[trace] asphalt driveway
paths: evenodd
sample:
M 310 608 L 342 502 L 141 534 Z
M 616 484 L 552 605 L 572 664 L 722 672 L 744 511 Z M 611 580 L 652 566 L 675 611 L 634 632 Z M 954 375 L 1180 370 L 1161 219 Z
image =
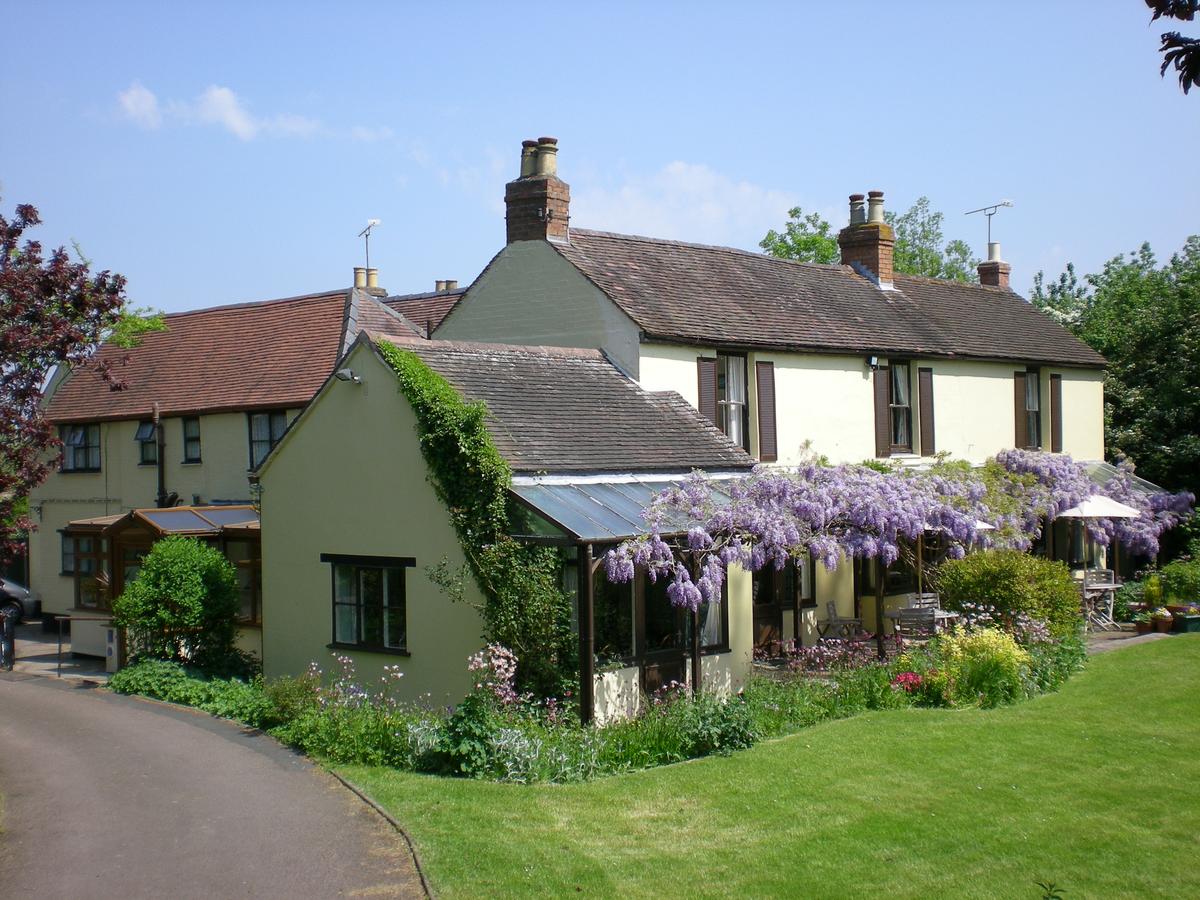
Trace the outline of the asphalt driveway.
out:
M 318 898 L 345 896 L 424 897 L 413 862 L 401 836 L 373 810 L 325 772 L 265 736 L 210 716 L 42 678 L 4 673 L 0 685 L 0 897 L 190 898 L 261 897 Z

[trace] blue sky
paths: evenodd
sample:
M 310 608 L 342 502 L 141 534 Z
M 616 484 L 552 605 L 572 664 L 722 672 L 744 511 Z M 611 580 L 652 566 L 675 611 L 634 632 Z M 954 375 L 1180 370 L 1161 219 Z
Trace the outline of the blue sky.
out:
M 797 204 L 844 225 L 848 193 L 882 188 L 890 209 L 903 210 L 922 194 L 946 215 L 946 232 L 985 253 L 985 222 L 962 212 L 1006 197 L 1015 202 L 993 221 L 1018 289 L 1026 292 L 1038 268 L 1056 274 L 1070 260 L 1085 272 L 1148 239 L 1163 259 L 1198 230 L 1200 98 L 1159 77 L 1158 34 L 1140 0 L 1114 2 L 896 3 L 316 4 L 8 3 L 0 54 L 0 203 L 32 202 L 47 222 L 35 235 L 51 245 L 77 240 L 95 265 L 127 274 L 134 304 L 176 310 L 345 287 L 363 256 L 357 233 L 370 216 L 382 219 L 371 246 L 382 284 L 395 294 L 432 289 L 435 278 L 472 279 L 503 244 L 503 184 L 517 173 L 520 140 L 546 134 L 560 138 L 560 175 L 571 184 L 573 225 L 751 248 Z

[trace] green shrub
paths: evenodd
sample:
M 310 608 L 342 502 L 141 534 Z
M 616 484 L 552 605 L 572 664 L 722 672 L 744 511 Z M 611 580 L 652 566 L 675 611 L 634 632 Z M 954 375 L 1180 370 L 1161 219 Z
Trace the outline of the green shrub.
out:
M 1013 702 L 1022 696 L 1031 670 L 1030 653 L 1018 645 L 1011 635 L 997 628 L 983 628 L 975 630 L 941 635 L 936 640 L 935 652 L 939 654 L 949 675 L 953 698 L 956 703 L 977 703 L 986 708 Z
M 434 714 L 418 711 L 403 711 L 368 705 L 357 707 L 332 707 L 308 710 L 297 718 L 271 730 L 272 735 L 307 754 L 337 763 L 388 766 L 404 769 L 429 770 L 429 766 L 422 761 L 430 749 L 430 740 L 435 747 L 440 739 L 441 722 Z
M 1167 603 L 1181 605 L 1192 603 L 1200 603 L 1200 559 L 1178 559 L 1162 567 L 1159 574 L 1162 583 L 1163 595 Z
M 110 689 L 120 694 L 135 694 L 173 702 L 187 702 L 172 698 L 188 696 L 198 696 L 198 684 L 202 683 L 195 673 L 191 673 L 181 664 L 175 662 L 147 659 L 124 668 L 113 674 L 108 684 Z
M 793 677 L 782 680 L 759 676 L 750 679 L 741 695 L 750 714 L 755 732 L 764 738 L 784 735 L 833 717 L 836 703 L 834 686 L 829 682 L 803 677 Z
M 134 655 L 186 662 L 211 673 L 230 674 L 242 664 L 242 657 L 235 648 L 237 629 L 236 619 L 240 606 L 235 569 L 216 548 L 191 538 L 169 537 L 157 542 L 143 560 L 138 576 L 113 603 L 114 623 L 128 630 L 131 649 Z
M 1031 645 L 1028 649 L 1030 656 L 1030 667 L 1028 677 L 1028 694 L 1042 693 L 1056 690 L 1074 674 L 1083 668 L 1086 658 L 1086 645 L 1079 633 L 1056 641 Z
M 834 678 L 836 689 L 834 695 L 835 702 L 834 711 L 835 716 L 847 716 L 870 710 L 893 709 L 910 705 L 911 701 L 907 694 L 894 688 L 892 684 L 893 673 L 890 666 L 882 664 L 873 664 L 837 672 Z
M 961 611 L 964 604 L 990 605 L 1005 619 L 1021 613 L 1047 622 L 1052 634 L 1064 637 L 1075 633 L 1081 625 L 1081 604 L 1079 592 L 1066 565 L 1013 550 L 988 550 L 970 554 L 960 560 L 949 560 L 939 567 L 935 579 L 945 608 Z
M 299 677 L 283 676 L 264 683 L 264 694 L 277 709 L 281 722 L 291 722 L 316 709 L 320 701 L 320 675 L 314 671 L 310 671 Z
M 109 688 L 118 693 L 135 694 L 198 708 L 217 716 L 236 720 L 257 728 L 268 728 L 278 725 L 282 720 L 277 709 L 266 696 L 259 678 L 248 682 L 235 679 L 210 679 L 197 670 L 187 668 L 176 662 L 146 659 L 120 670 L 110 679 Z

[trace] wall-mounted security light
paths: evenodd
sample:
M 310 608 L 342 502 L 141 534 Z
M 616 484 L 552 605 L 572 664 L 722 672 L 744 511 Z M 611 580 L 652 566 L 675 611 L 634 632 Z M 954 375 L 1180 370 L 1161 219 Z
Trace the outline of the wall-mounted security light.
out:
M 334 375 L 338 380 L 357 384 L 362 384 L 362 378 L 349 368 L 344 368 L 335 371 Z
M 875 355 L 866 356 L 866 364 L 869 369 L 873 371 L 877 370 L 879 367 L 879 358 Z

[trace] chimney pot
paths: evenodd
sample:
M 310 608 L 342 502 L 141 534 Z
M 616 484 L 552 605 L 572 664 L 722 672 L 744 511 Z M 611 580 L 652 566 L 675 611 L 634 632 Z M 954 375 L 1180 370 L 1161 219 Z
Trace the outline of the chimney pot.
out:
M 520 171 L 520 177 L 524 178 L 534 175 L 536 170 L 536 165 L 537 149 L 538 142 L 534 140 L 524 140 L 522 144 Z
M 366 268 L 356 266 L 354 269 L 354 280 L 353 284 L 355 288 L 366 288 L 367 284 L 367 279 Z
M 868 213 L 867 222 L 874 224 L 880 224 L 884 222 L 883 207 L 883 191 L 868 191 Z
M 863 224 L 866 220 L 866 213 L 864 201 L 864 195 L 860 193 L 850 194 L 850 225 Z
M 446 280 L 445 285 L 445 289 L 448 291 L 454 291 L 458 289 L 458 280 Z
M 369 289 L 373 289 L 378 288 L 378 269 L 374 267 L 366 268 L 366 287 Z
M 440 279 L 435 281 L 435 292 L 443 292 L 446 288 L 446 281 Z
M 997 262 L 1002 261 L 1000 246 L 999 242 L 989 242 L 988 247 L 988 262 Z
M 536 161 L 536 175 L 541 176 L 552 176 L 557 174 L 557 139 L 552 137 L 542 137 L 538 139 Z

